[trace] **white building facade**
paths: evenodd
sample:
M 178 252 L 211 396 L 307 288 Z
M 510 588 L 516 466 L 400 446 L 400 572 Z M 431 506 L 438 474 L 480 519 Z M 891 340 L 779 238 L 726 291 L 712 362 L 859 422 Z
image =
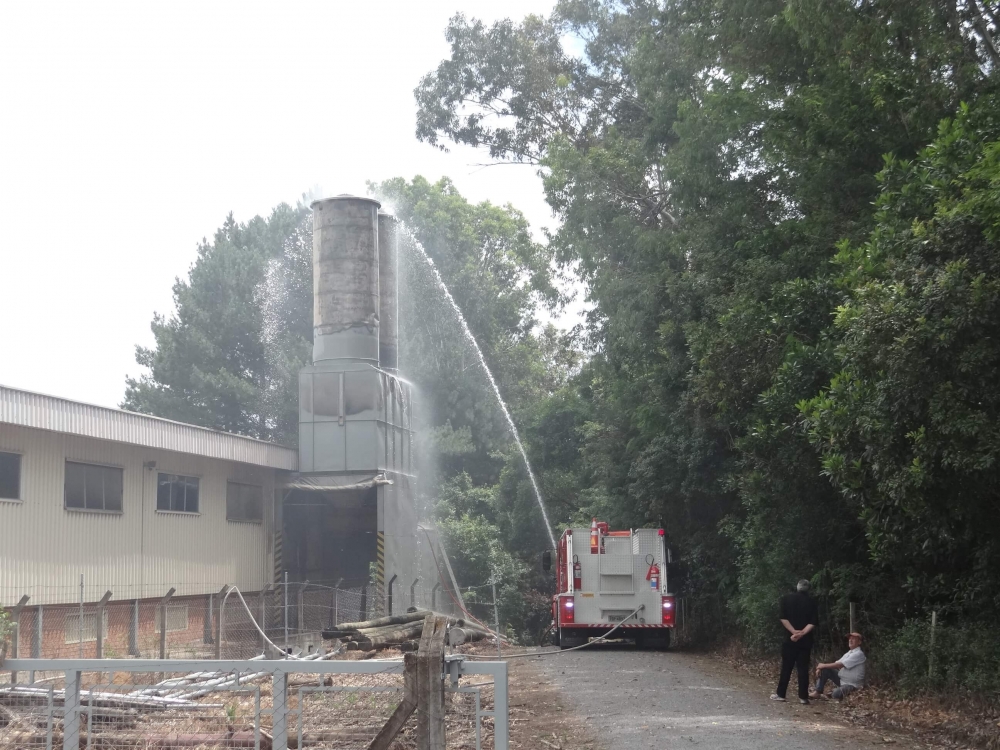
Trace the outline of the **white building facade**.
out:
M 225 583 L 256 592 L 275 579 L 275 490 L 297 466 L 297 451 L 265 442 L 144 415 L 84 404 L 0 386 L 0 606 L 12 606 L 23 594 L 31 596 L 31 605 L 65 604 L 79 600 L 81 575 L 84 601 L 95 601 L 110 590 L 117 600 L 159 598 L 171 587 L 178 597 L 211 594 Z

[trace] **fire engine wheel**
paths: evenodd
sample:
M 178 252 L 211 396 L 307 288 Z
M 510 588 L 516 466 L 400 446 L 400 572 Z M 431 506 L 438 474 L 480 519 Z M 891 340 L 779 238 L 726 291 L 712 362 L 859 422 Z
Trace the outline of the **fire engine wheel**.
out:
M 671 633 L 669 629 L 664 628 L 660 630 L 643 632 L 637 635 L 636 640 L 636 647 L 645 649 L 665 651 L 670 648 Z
M 572 631 L 560 628 L 558 631 L 558 644 L 561 650 L 572 648 L 584 645 L 588 640 L 586 636 L 581 636 Z

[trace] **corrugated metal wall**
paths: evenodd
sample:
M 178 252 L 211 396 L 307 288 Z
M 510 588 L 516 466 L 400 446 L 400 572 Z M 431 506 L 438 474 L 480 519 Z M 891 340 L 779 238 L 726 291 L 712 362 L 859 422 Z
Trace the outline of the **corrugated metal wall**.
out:
M 86 601 L 97 601 L 106 590 L 113 590 L 115 599 L 160 597 L 173 585 L 178 596 L 209 593 L 228 583 L 251 591 L 271 581 L 273 568 L 272 531 L 275 469 L 144 447 L 0 424 L 0 450 L 21 453 L 21 501 L 0 501 L 0 605 L 13 605 L 22 594 L 29 594 L 33 605 L 77 601 L 81 572 L 84 576 Z M 64 505 L 65 462 L 69 460 L 108 465 L 123 468 L 123 512 L 119 514 L 65 510 Z M 156 510 L 156 477 L 159 471 L 200 477 L 200 499 L 198 515 L 161 513 Z M 263 523 L 233 522 L 226 519 L 227 480 L 263 485 L 265 502 Z M 148 461 L 156 461 L 156 470 L 143 468 Z
M 297 469 L 297 452 L 288 448 L 250 438 L 126 411 L 81 403 L 46 395 L 0 386 L 0 423 L 22 426 L 198 455 L 288 470 Z

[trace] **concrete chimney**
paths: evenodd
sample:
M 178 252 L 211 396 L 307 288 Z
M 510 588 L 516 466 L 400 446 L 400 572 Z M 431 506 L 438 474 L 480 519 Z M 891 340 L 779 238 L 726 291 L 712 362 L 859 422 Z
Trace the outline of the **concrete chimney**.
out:
M 396 374 L 398 367 L 398 281 L 397 277 L 398 263 L 398 220 L 390 214 L 379 212 L 378 217 L 379 310 L 379 359 L 381 369 Z
M 314 223 L 313 251 L 314 289 L 314 363 L 347 360 L 377 365 L 379 360 L 379 283 L 378 216 L 379 202 L 369 198 L 343 195 L 317 201 L 312 204 Z

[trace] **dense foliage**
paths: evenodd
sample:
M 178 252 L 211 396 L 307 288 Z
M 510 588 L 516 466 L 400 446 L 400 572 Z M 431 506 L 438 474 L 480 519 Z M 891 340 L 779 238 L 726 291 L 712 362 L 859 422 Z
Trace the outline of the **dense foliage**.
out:
M 671 574 L 709 634 L 740 634 L 753 645 L 774 643 L 776 599 L 799 577 L 812 578 L 822 602 L 821 640 L 840 644 L 852 601 L 886 672 L 915 687 L 928 671 L 925 624 L 932 609 L 955 640 L 934 684 L 982 688 L 1000 663 L 991 624 L 1000 612 L 1000 500 L 997 480 L 1000 269 L 1000 101 L 994 97 L 1000 10 L 981 0 L 560 0 L 551 15 L 488 25 L 456 15 L 446 31 L 452 54 L 417 87 L 417 138 L 443 148 L 454 142 L 485 148 L 494 159 L 537 164 L 560 226 L 545 246 L 534 241 L 516 209 L 466 202 L 448 181 L 392 180 L 372 187 L 414 232 L 403 260 L 401 367 L 419 385 L 426 412 L 425 512 L 438 517 L 471 601 L 492 602 L 491 578 L 498 581 L 501 618 L 521 635 L 543 628 L 546 579 L 538 570 L 536 553 L 548 545 L 525 473 L 487 382 L 414 243 L 421 243 L 454 293 L 522 429 L 554 518 L 559 525 L 598 515 L 619 527 L 665 524 L 680 561 Z M 200 252 L 188 280 L 176 282 L 174 317 L 154 320 L 155 348 L 137 352 L 148 375 L 128 384 L 127 407 L 287 442 L 294 440 L 294 372 L 308 359 L 310 267 L 307 209 L 283 207 L 241 226 L 230 219 Z M 560 302 L 553 274 L 559 264 L 577 269 L 593 306 L 583 333 L 584 359 L 571 338 L 538 324 L 537 311 Z
M 799 577 L 813 578 L 822 601 L 824 639 L 841 642 L 849 601 L 859 602 L 863 627 L 878 638 L 935 608 L 952 623 L 990 622 L 999 613 L 996 358 L 998 130 L 993 75 L 997 62 L 997 3 L 968 0 L 561 0 L 551 15 L 486 25 L 457 15 L 446 30 L 452 54 L 417 87 L 417 137 L 444 148 L 451 142 L 483 147 L 496 159 L 537 164 L 561 226 L 550 243 L 559 261 L 579 268 L 594 307 L 586 328 L 592 357 L 571 382 L 532 412 L 530 434 L 546 482 L 580 518 L 596 513 L 620 526 L 664 523 L 683 558 L 683 584 L 720 628 L 762 645 L 775 641 L 775 600 Z

